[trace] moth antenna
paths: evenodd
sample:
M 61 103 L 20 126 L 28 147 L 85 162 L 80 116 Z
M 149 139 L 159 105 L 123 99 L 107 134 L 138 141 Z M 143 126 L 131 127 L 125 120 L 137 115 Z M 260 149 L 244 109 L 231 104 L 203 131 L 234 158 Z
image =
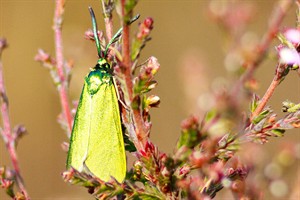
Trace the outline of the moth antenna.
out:
M 99 58 L 102 58 L 103 57 L 102 54 L 100 42 L 98 35 L 98 29 L 96 20 L 94 12 L 92 8 L 92 7 L 89 6 L 89 11 L 91 16 L 93 29 L 94 37 L 98 53 Z
M 107 45 L 105 50 L 104 53 L 104 57 L 106 57 L 110 46 L 118 40 L 121 36 L 123 28 L 120 28 L 117 32 L 112 38 Z M 138 13 L 137 15 L 132 18 L 129 23 L 130 24 L 136 21 L 140 16 Z

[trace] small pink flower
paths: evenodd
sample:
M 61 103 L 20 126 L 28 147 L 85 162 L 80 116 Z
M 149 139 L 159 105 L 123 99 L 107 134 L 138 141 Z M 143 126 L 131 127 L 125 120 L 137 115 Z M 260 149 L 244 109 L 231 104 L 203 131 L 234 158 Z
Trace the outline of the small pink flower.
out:
M 300 42 L 300 30 L 296 29 L 289 29 L 284 32 L 284 36 L 285 36 L 287 40 L 293 44 L 299 44 Z
M 298 52 L 294 49 L 288 48 L 283 48 L 279 50 L 279 52 L 280 62 L 284 64 L 293 65 L 300 65 L 300 56 Z
M 0 182 L 1 180 L 0 184 L 1 182 L 1 187 L 5 189 L 6 189 L 10 188 L 13 184 L 14 182 L 11 180 L 5 179 L 1 179 Z

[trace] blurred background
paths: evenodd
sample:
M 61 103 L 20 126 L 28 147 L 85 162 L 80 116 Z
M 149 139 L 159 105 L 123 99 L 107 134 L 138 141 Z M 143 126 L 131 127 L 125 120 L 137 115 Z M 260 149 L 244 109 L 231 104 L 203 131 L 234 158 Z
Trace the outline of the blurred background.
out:
M 65 169 L 66 153 L 62 151 L 61 144 L 68 139 L 57 122 L 57 116 L 61 112 L 61 108 L 58 94 L 47 69 L 33 59 L 40 47 L 54 56 L 54 38 L 52 29 L 54 9 L 54 0 L 0 0 L 0 37 L 6 37 L 10 48 L 5 50 L 2 56 L 5 85 L 10 104 L 10 117 L 13 125 L 24 124 L 29 132 L 21 139 L 17 149 L 22 173 L 27 188 L 32 199 L 94 199 L 81 187 L 68 185 L 61 179 L 61 174 Z M 222 29 L 213 21 L 209 11 L 212 7 L 211 1 L 201 0 L 162 0 L 147 0 L 138 2 L 135 12 L 141 14 L 139 22 L 150 15 L 154 20 L 154 29 L 151 34 L 152 39 L 142 52 L 141 62 L 152 56 L 157 57 L 161 67 L 156 79 L 159 83 L 153 93 L 161 97 L 160 108 L 151 110 L 151 117 L 153 124 L 151 135 L 151 140 L 164 152 L 171 153 L 180 133 L 180 122 L 191 114 L 202 114 L 208 104 L 211 97 L 208 92 L 221 84 L 226 84 L 226 79 L 232 77 L 227 74 L 225 58 L 228 38 L 223 34 Z M 84 33 L 91 25 L 88 9 L 89 4 L 93 7 L 98 19 L 99 29 L 104 30 L 100 0 L 67 0 L 65 9 L 63 31 L 64 54 L 66 59 L 71 59 L 75 62 L 69 94 L 72 100 L 78 100 L 81 90 L 84 77 L 95 63 L 97 59 L 96 49 L 93 43 L 84 39 Z M 242 1 L 253 8 L 253 17 L 247 29 L 254 40 L 260 40 L 268 25 L 268 20 L 274 5 L 274 0 L 258 1 Z M 270 103 L 276 112 L 280 113 L 282 101 L 288 99 L 295 102 L 299 102 L 299 78 L 295 73 L 291 73 L 285 81 L 278 87 L 273 98 Z M 260 85 L 256 93 L 262 96 L 273 78 L 276 62 L 271 60 L 264 61 L 255 74 Z M 288 131 L 283 138 L 276 138 L 266 145 L 257 147 L 268 153 L 266 158 L 270 160 L 280 147 L 281 142 L 289 144 L 289 140 L 300 143 L 299 130 Z M 2 139 L 0 145 L 0 165 L 12 166 Z M 294 6 L 285 19 L 282 27 L 294 27 L 296 6 Z M 116 31 L 120 26 L 116 14 L 114 22 Z M 131 25 L 133 34 L 137 29 L 138 22 Z M 0 190 L 0 200 L 9 198 Z M 270 49 L 275 52 L 274 46 L 280 42 L 276 42 Z M 290 178 L 286 181 L 293 183 L 294 179 Z M 214 2 L 222 4 L 222 0 Z M 297 167 L 293 167 L 294 173 Z

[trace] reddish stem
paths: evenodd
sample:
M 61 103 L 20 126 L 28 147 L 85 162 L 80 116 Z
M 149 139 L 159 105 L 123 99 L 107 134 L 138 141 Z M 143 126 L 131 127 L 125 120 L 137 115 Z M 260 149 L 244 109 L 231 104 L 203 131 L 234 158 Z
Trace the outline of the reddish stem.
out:
M 128 93 L 129 101 L 132 102 L 133 100 L 133 86 L 131 68 L 130 47 L 130 31 L 128 23 L 127 24 L 124 20 L 125 16 L 125 0 L 121 0 L 122 6 L 122 11 L 123 21 L 122 19 L 123 26 L 123 30 L 122 35 L 123 39 L 122 48 L 122 66 L 123 72 L 125 79 L 125 84 L 126 92 Z M 144 149 L 144 145 L 146 144 L 147 138 L 146 132 L 144 129 L 144 125 L 141 114 L 140 108 L 132 108 L 131 106 L 133 120 L 135 124 L 135 130 L 136 136 L 138 140 L 138 144 L 135 143 L 135 147 L 136 146 L 138 150 L 140 150 Z
M 281 80 L 282 79 L 278 79 L 277 76 L 275 76 L 266 92 L 263 97 L 259 103 L 259 104 L 253 113 L 252 112 L 251 120 L 260 114 L 273 94 L 276 88 L 279 84 Z
M 113 26 L 112 19 L 110 18 L 105 18 L 105 25 L 106 33 L 108 41 L 110 41 L 112 39 L 113 35 Z
M 271 43 L 275 37 L 278 31 L 280 25 L 287 12 L 294 2 L 293 0 L 282 0 L 278 6 L 276 6 L 270 21 L 269 27 L 257 49 L 257 58 L 251 62 L 243 64 L 245 65 L 247 70 L 246 71 L 241 77 L 239 81 L 238 81 L 233 89 L 233 93 L 232 91 L 233 96 L 236 96 L 239 92 L 241 88 L 247 80 L 251 79 L 255 70 L 263 60 L 266 54 Z
M 16 182 L 21 191 L 26 199 L 29 200 L 30 198 L 24 184 L 20 171 L 15 145 L 15 139 L 12 134 L 11 123 L 10 124 L 9 112 L 8 99 L 6 95 L 5 87 L 3 77 L 3 68 L 1 60 L 1 56 L 3 48 L 0 48 L 0 84 L 1 112 L 3 124 L 3 129 L 1 132 L 1 134 L 3 138 L 10 156 L 15 173 L 16 177 Z
M 64 71 L 64 62 L 63 51 L 62 40 L 61 25 L 63 20 L 62 17 L 64 10 L 64 0 L 56 0 L 55 14 L 54 17 L 54 24 L 53 28 L 55 33 L 55 44 L 56 58 L 57 66 L 56 64 L 58 74 L 60 81 L 60 85 L 58 88 L 59 91 L 61 104 L 64 116 L 66 120 L 69 130 L 68 135 L 70 138 L 70 134 L 72 129 L 72 123 L 73 121 L 70 109 L 68 97 L 67 92 L 67 85 L 65 76 Z
M 114 4 L 112 0 L 106 1 L 107 0 L 102 0 L 102 5 L 105 23 L 106 35 L 109 42 L 112 39 L 113 35 L 113 29 L 112 16 L 112 12 L 114 5 Z
M 124 25 L 123 28 L 123 34 L 122 32 L 123 40 L 122 48 L 123 58 L 123 67 L 125 76 L 129 78 L 127 79 L 126 80 L 126 81 L 128 88 L 132 88 L 133 85 L 131 79 L 131 70 L 130 65 L 131 67 L 130 55 L 130 51 L 129 44 L 130 46 L 129 37 L 129 27 L 128 25 Z M 133 93 L 131 89 L 127 92 L 129 92 L 130 100 L 132 100 L 132 95 Z

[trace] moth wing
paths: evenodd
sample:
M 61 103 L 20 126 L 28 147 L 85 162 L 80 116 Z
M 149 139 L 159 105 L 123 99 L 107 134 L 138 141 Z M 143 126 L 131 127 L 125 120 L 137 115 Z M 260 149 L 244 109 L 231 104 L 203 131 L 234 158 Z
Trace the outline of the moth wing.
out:
M 88 87 L 86 82 L 85 81 L 83 88 L 80 99 L 78 105 L 76 114 L 71 135 L 67 161 L 67 168 L 70 168 L 71 166 L 76 169 L 80 171 L 82 171 L 83 167 L 83 164 L 86 158 L 88 149 L 88 142 L 90 127 L 91 121 L 90 123 L 91 113 L 91 106 L 92 104 L 91 97 L 88 92 Z
M 88 156 L 85 163 L 89 170 L 95 175 L 101 179 L 105 181 L 109 181 L 112 175 L 115 178 L 120 182 L 124 180 L 126 173 L 126 160 L 123 137 L 122 133 L 120 117 L 119 107 L 115 89 L 112 83 L 105 84 L 101 85 L 98 92 L 92 96 L 91 123 L 91 127 Z

